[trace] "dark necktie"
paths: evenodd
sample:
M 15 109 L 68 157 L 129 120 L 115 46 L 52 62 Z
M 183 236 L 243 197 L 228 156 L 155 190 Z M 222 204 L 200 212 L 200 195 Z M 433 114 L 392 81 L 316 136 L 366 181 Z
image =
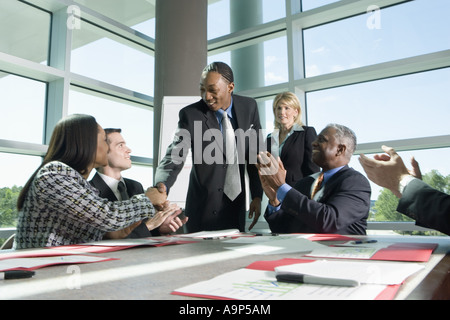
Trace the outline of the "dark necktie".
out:
M 122 201 L 130 199 L 129 198 L 129 197 L 126 191 L 126 187 L 125 184 L 121 181 L 119 181 L 118 188 L 118 192 L 119 190 L 122 199 L 121 199 Z
M 314 197 L 319 190 L 321 189 L 323 181 L 323 172 L 321 172 L 319 176 L 315 182 L 312 193 L 311 194 L 311 199 L 314 199 Z

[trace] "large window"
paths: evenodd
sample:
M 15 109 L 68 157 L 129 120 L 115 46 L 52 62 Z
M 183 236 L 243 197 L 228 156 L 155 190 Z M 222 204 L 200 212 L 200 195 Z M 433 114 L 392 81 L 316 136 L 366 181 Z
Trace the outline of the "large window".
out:
M 227 35 L 231 32 L 236 32 L 244 29 L 248 27 L 254 26 L 286 17 L 286 10 L 285 1 L 275 0 L 248 0 L 244 1 L 240 0 L 209 0 L 208 17 L 208 39 L 212 39 Z
M 251 96 L 257 99 L 262 124 L 268 134 L 273 128 L 272 102 L 275 95 L 283 91 L 291 91 L 297 94 L 302 104 L 303 118 L 307 125 L 315 127 L 318 132 L 329 123 L 340 123 L 348 126 L 356 132 L 359 142 L 358 150 L 349 165 L 362 172 L 358 159 L 359 152 L 367 154 L 380 153 L 382 144 L 389 144 L 396 148 L 407 163 L 413 154 L 418 160 L 426 179 L 449 181 L 450 167 L 448 163 L 450 144 L 450 133 L 448 126 L 450 96 L 447 89 L 450 85 L 450 25 L 446 16 L 450 9 L 450 3 L 444 0 L 386 1 L 381 4 L 359 1 L 315 0 L 283 1 L 283 14 L 273 1 L 253 0 L 255 16 L 245 22 L 236 22 L 235 17 L 251 12 L 241 1 L 226 0 L 218 1 L 210 0 L 208 16 L 209 61 L 221 60 L 230 64 L 237 76 L 236 93 Z M 406 220 L 399 215 L 378 212 L 381 204 L 376 204 L 383 190 L 372 183 L 372 202 L 371 221 L 391 221 L 393 231 L 397 228 L 415 228 L 413 222 L 405 227 L 397 222 Z M 271 20 L 263 17 L 270 12 L 275 14 Z
M 39 63 L 47 64 L 49 50 L 51 15 L 45 11 L 16 0 L 2 0 L 0 6 L 0 52 Z
M 131 103 L 125 100 L 110 97 L 106 95 L 101 95 L 74 87 L 70 90 L 69 103 L 69 114 L 79 113 L 92 115 L 103 128 L 120 128 L 128 146 L 132 149 L 132 155 L 149 158 L 153 158 L 153 125 L 153 111 L 149 108 L 145 108 L 136 104 Z
M 153 95 L 154 87 L 154 58 L 151 50 L 140 45 L 137 45 L 91 24 L 83 21 L 80 25 L 80 29 L 75 29 L 73 37 L 73 46 L 71 58 L 71 71 L 98 80 L 127 89 L 149 95 Z
M 416 0 L 407 3 L 376 11 L 374 13 L 364 14 L 311 28 L 304 31 L 305 56 L 306 73 L 307 77 L 366 66 L 389 61 L 450 49 L 450 33 L 443 30 L 450 30 L 450 22 L 447 18 L 449 3 L 443 0 L 428 1 L 424 0 Z
M 147 187 L 152 185 L 153 137 L 154 38 L 155 30 L 154 1 L 102 1 L 79 0 L 75 1 L 43 0 L 28 1 L 2 0 L 0 4 L 0 111 L 2 115 L 0 121 L 0 228 L 14 227 L 17 215 L 15 204 L 19 191 L 39 165 L 46 152 L 49 139 L 55 125 L 61 118 L 73 113 L 92 114 L 103 127 L 120 127 L 132 151 L 133 168 L 126 175 L 137 180 Z M 9 235 L 0 230 L 0 239 Z
M 445 135 L 449 133 L 448 119 L 439 115 L 449 114 L 450 94 L 446 88 L 450 88 L 450 68 L 438 70 L 369 82 L 307 93 L 308 124 L 315 126 L 319 130 L 331 122 L 343 124 L 353 129 L 357 135 L 359 143 L 363 143 Z
M 407 158 L 413 154 L 420 162 L 425 173 L 435 170 L 445 176 L 450 174 L 449 156 L 450 136 L 447 123 L 449 118 L 450 36 L 447 15 L 450 10 L 450 2 L 446 0 L 407 0 L 364 1 L 305 0 L 208 0 L 208 61 L 219 60 L 230 63 L 236 74 L 236 93 L 256 98 L 259 104 L 263 126 L 270 132 L 273 125 L 272 102 L 274 96 L 281 91 L 294 91 L 301 101 L 305 123 L 320 130 L 329 122 L 345 123 L 357 132 L 360 144 L 358 151 L 373 155 L 383 143 L 391 143 Z M 0 188 L 24 185 L 24 165 L 30 174 L 45 153 L 49 137 L 57 121 L 69 113 L 80 112 L 93 114 L 103 126 L 117 126 L 124 129 L 124 135 L 133 151 L 133 168 L 129 176 L 142 176 L 142 184 L 150 186 L 153 155 L 153 125 L 155 1 L 97 0 L 60 1 L 56 0 L 1 0 L 0 7 L 0 158 L 7 162 L 9 179 L 0 179 Z M 351 164 L 358 168 L 356 155 Z M 380 190 L 373 190 L 374 201 Z
M 340 0 L 301 0 L 302 5 L 302 9 L 303 11 L 307 11 L 324 5 L 339 1 Z
M 21 77 L 0 72 L 0 111 L 2 115 L 0 118 L 0 139 L 19 141 L 40 144 L 43 142 L 43 134 L 46 94 L 46 84 L 42 82 L 36 81 Z
M 287 41 L 285 36 L 281 36 L 263 42 L 259 44 L 254 44 L 230 51 L 208 56 L 208 63 L 215 61 L 222 61 L 230 65 L 233 69 L 235 77 L 237 90 L 242 91 L 271 85 L 284 83 L 288 80 L 287 47 Z M 247 56 L 254 57 L 251 63 L 242 58 Z M 245 69 L 239 69 L 239 65 L 245 65 Z

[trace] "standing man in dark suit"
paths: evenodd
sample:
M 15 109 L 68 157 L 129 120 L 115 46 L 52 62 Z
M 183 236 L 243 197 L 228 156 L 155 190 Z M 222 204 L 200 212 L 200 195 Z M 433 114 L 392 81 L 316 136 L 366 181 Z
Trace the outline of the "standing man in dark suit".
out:
M 269 205 L 264 215 L 272 231 L 282 233 L 324 233 L 357 234 L 362 235 L 366 234 L 367 223 L 366 221 L 369 213 L 371 189 L 368 180 L 360 173 L 347 166 L 356 147 L 356 135 L 345 126 L 333 124 L 326 127 L 312 144 L 313 150 L 313 161 L 322 168 L 322 172 L 316 173 L 301 180 L 293 188 L 285 183 L 286 171 L 281 160 L 265 153 L 260 153 L 259 158 L 260 164 L 258 165 L 261 179 L 264 190 L 269 199 Z
M 217 230 L 235 228 L 245 232 L 245 216 L 247 196 L 245 189 L 245 168 L 248 174 L 251 198 L 249 217 L 254 219 L 249 229 L 256 223 L 260 215 L 261 205 L 262 189 L 255 164 L 258 150 L 260 123 L 256 101 L 250 98 L 234 95 L 234 77 L 231 68 L 223 62 L 214 62 L 203 70 L 200 81 L 201 100 L 182 109 L 179 114 L 178 130 L 174 141 L 169 147 L 164 157 L 158 166 L 154 180 L 159 188 L 169 192 L 183 166 L 189 150 L 192 149 L 193 165 L 191 172 L 186 202 L 185 212 L 189 219 L 187 226 L 189 232 L 208 230 Z M 228 145 L 225 138 L 229 121 L 232 126 L 228 132 L 234 132 L 237 142 L 237 166 L 233 166 L 227 155 Z M 226 175 L 231 173 L 233 168 L 240 169 L 236 173 L 234 182 L 230 184 Z M 228 192 L 229 186 L 232 191 L 236 191 L 234 195 Z
M 105 131 L 109 146 L 108 157 L 108 165 L 97 168 L 97 172 L 90 182 L 92 186 L 99 190 L 99 196 L 107 199 L 111 201 L 120 201 L 127 200 L 135 195 L 145 193 L 142 184 L 132 179 L 123 178 L 121 172 L 130 168 L 132 165 L 130 156 L 131 150 L 127 145 L 121 133 L 121 129 L 115 129 L 107 128 Z M 140 238 L 153 236 L 157 236 L 174 232 L 185 223 L 176 216 L 173 215 L 169 217 L 157 228 L 152 224 L 150 220 L 144 220 L 125 229 L 113 232 L 110 232 L 105 235 L 106 238 Z

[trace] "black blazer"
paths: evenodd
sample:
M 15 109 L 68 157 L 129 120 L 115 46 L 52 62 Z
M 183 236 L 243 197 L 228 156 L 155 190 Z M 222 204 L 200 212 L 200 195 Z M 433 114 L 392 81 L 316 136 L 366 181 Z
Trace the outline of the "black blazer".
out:
M 397 211 L 406 215 L 416 220 L 416 224 L 425 227 L 435 229 L 448 235 L 450 235 L 450 195 L 447 194 L 434 189 L 421 180 L 415 179 L 405 187 L 397 208 Z
M 99 196 L 107 199 L 110 201 L 119 201 L 113 192 L 100 176 L 97 172 L 89 183 L 99 191 Z M 158 229 L 154 229 L 151 233 L 146 226 L 144 221 L 135 228 L 126 238 L 140 238 L 160 235 Z M 135 195 L 145 193 L 142 184 L 134 180 L 125 178 L 124 179 L 127 190 L 128 195 L 130 198 Z
M 331 177 L 324 186 L 321 198 L 316 201 L 310 199 L 311 191 L 311 187 L 315 180 L 313 176 L 306 177 L 298 182 L 287 194 L 281 206 L 280 210 L 268 216 L 268 211 L 266 210 L 265 217 L 272 231 L 279 233 L 324 233 L 355 234 L 362 235 L 366 234 L 367 222 L 366 223 L 370 207 L 370 202 L 371 188 L 368 180 L 360 172 L 346 166 Z
M 263 192 L 255 164 L 258 150 L 259 136 L 261 126 L 256 101 L 251 98 L 233 95 L 233 118 L 237 123 L 235 129 L 240 129 L 241 133 L 247 133 L 248 136 L 238 149 L 240 159 L 246 159 L 248 164 L 240 164 L 242 192 L 232 203 L 223 193 L 226 170 L 225 157 L 223 153 L 223 139 L 218 121 L 214 112 L 209 109 L 203 99 L 182 109 L 179 113 L 178 131 L 173 143 L 169 146 L 165 156 L 158 166 L 154 179 L 155 183 L 163 182 L 170 190 L 183 166 L 189 149 L 192 149 L 193 164 L 190 175 L 189 184 L 186 200 L 185 214 L 190 218 L 186 225 L 188 232 L 195 232 L 205 230 L 216 230 L 236 228 L 244 232 L 245 226 L 246 196 L 244 178 L 245 168 L 248 172 L 251 198 L 262 197 Z M 173 161 L 172 152 L 180 156 L 180 162 Z M 205 156 L 215 156 L 215 161 L 205 161 Z M 218 134 L 217 140 L 207 134 Z
M 303 126 L 304 131 L 294 131 L 285 142 L 280 157 L 287 172 L 286 177 L 286 183 L 291 186 L 295 186 L 296 182 L 307 176 L 320 171 L 320 168 L 312 160 L 312 142 L 318 137 L 314 127 Z M 269 134 L 267 141 L 267 148 L 270 153 L 271 151 L 271 146 L 272 138 Z

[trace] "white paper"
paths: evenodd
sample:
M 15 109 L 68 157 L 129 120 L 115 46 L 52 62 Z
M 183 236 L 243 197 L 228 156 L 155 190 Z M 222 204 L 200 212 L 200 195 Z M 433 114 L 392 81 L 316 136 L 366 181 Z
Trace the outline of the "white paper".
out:
M 236 299 L 241 300 L 342 300 L 346 299 L 351 300 L 360 300 L 364 299 L 373 300 L 387 287 L 383 285 L 363 285 L 356 287 L 341 287 L 277 282 L 275 276 L 275 272 L 246 269 L 240 269 L 219 276 L 212 279 L 194 284 L 175 290 L 177 292 L 193 295 L 201 295 L 211 297 Z
M 314 250 L 306 256 L 312 257 L 333 258 L 361 259 L 369 259 L 379 250 L 376 248 L 371 248 L 363 247 L 357 246 L 359 247 L 331 247 L 319 248 Z
M 92 256 L 72 255 L 68 255 L 66 256 L 38 257 L 36 258 L 19 258 L 0 260 L 0 271 L 1 271 L 19 268 L 33 268 L 40 267 L 48 265 L 61 264 L 69 264 L 88 263 L 104 261 L 110 259 L 108 258 Z
M 423 269 L 423 265 L 414 263 L 392 262 L 339 261 L 316 261 L 309 263 L 302 263 L 274 268 L 277 273 L 295 273 L 311 275 L 321 277 L 340 279 L 348 279 L 355 280 L 361 283 L 368 284 L 373 284 L 390 285 L 401 284 L 407 278 L 413 274 Z
M 302 236 L 295 234 L 285 234 L 281 235 L 277 235 L 273 236 L 272 235 L 252 236 L 238 237 L 238 238 L 226 240 L 225 239 L 224 244 L 253 244 L 265 242 L 284 240 L 288 239 L 297 238 L 302 238 L 309 239 L 307 238 L 311 236 L 309 235 L 300 235 Z
M 82 243 L 78 245 L 82 246 L 84 245 L 89 246 L 132 246 L 151 245 L 155 245 L 163 243 L 169 242 L 169 239 L 162 239 L 140 238 L 127 238 L 125 239 L 119 239 L 103 240 L 94 242 Z
M 317 249 L 329 248 L 326 246 L 306 239 L 301 236 L 284 238 L 272 237 L 267 237 L 267 241 L 247 245 L 230 247 L 224 247 L 228 249 L 246 253 L 253 254 L 259 254 L 263 255 L 270 254 L 300 253 L 307 253 Z
M 373 243 L 364 243 L 358 244 L 354 242 L 356 241 L 350 241 L 340 244 L 333 244 L 333 246 L 344 247 L 350 247 L 359 248 L 357 247 L 364 248 L 376 248 L 377 250 L 389 247 L 391 245 L 395 243 L 391 242 L 382 242 L 378 241 Z
M 203 231 L 194 233 L 182 234 L 176 235 L 177 237 L 182 238 L 207 239 L 218 239 L 230 236 L 235 236 L 240 235 L 240 231 L 237 229 L 226 229 L 228 230 L 208 231 Z

